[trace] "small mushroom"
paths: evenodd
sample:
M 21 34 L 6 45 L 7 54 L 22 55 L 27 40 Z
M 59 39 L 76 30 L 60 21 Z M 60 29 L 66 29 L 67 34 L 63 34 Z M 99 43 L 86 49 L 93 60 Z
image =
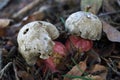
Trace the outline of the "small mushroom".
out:
M 95 40 L 99 40 L 101 38 L 102 28 L 102 23 L 97 16 L 89 12 L 79 11 L 80 12 L 76 12 L 70 15 L 67 19 L 65 23 L 65 27 L 68 31 L 69 33 L 75 35 L 80 36 L 85 39 Z
M 49 35 L 49 28 L 46 28 L 49 27 L 48 24 L 49 26 L 50 24 L 50 28 L 52 25 L 52 29 L 54 26 L 51 24 L 46 22 L 38 21 L 33 22 L 29 23 L 22 27 L 23 28 L 19 31 L 17 39 L 18 43 L 19 50 L 22 55 L 28 64 L 31 65 L 35 64 L 37 59 L 38 59 L 39 56 L 41 59 L 45 59 L 49 58 L 49 57 L 52 53 L 52 48 L 53 50 L 54 43 Z M 52 36 L 52 38 L 56 38 L 56 36 Z M 48 32 L 45 30 L 48 29 Z M 52 34 L 51 32 L 50 35 Z M 45 23 L 46 23 L 46 24 L 43 24 Z M 53 32 L 55 32 L 54 30 Z M 47 27 L 46 25 L 47 24 Z M 41 27 L 42 26 L 44 27 Z

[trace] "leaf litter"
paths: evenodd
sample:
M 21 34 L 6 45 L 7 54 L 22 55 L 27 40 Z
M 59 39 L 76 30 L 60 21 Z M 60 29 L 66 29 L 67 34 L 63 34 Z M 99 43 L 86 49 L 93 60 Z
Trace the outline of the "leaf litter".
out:
M 0 13 L 0 18 L 1 16 L 0 23 L 0 39 L 1 57 L 2 61 L 0 67 L 0 78 L 3 80 L 15 80 L 19 79 L 24 80 L 119 80 L 120 66 L 120 54 L 119 56 L 120 51 L 119 49 L 120 43 L 119 45 L 120 39 L 120 33 L 119 31 L 120 29 L 119 24 L 120 26 L 119 20 L 120 22 L 119 15 L 120 17 L 119 10 L 119 0 L 76 0 L 76 2 L 73 0 L 68 1 L 62 0 L 60 2 L 56 0 L 49 0 L 44 1 L 40 0 L 40 3 L 35 4 L 29 9 L 28 5 L 30 4 L 30 1 L 33 5 L 34 1 L 30 0 L 27 1 L 23 0 L 19 1 L 15 1 L 15 2 L 11 0 L 9 3 L 7 1 L 5 5 L 2 5 Z M 61 72 L 51 73 L 49 69 L 45 68 L 45 66 L 44 61 L 39 61 L 33 66 L 29 66 L 21 55 L 18 50 L 17 51 L 18 45 L 16 39 L 18 32 L 21 28 L 24 25 L 32 21 L 38 20 L 42 20 L 50 22 L 56 25 L 61 34 L 59 38 L 55 40 L 62 42 L 64 44 L 69 36 L 69 35 L 64 28 L 64 22 L 66 19 L 70 14 L 81 10 L 88 11 L 98 15 L 102 14 L 103 15 L 98 17 L 100 17 L 102 22 L 103 22 L 103 27 L 102 38 L 98 41 L 93 41 L 94 45 L 92 50 L 94 51 L 90 51 L 79 54 L 80 52 L 73 51 L 67 55 L 67 57 L 63 60 L 59 66 L 57 66 L 60 71 Z M 44 5 L 49 5 L 53 8 L 49 8 L 49 10 L 41 12 L 39 10 L 42 6 L 46 6 Z M 16 18 L 11 17 L 16 14 L 16 12 L 21 10 L 25 10 L 22 14 L 18 14 Z M 107 19 L 106 18 L 107 15 L 111 20 Z M 28 10 L 23 8 L 28 7 Z M 61 20 L 61 16 L 63 20 Z M 73 3 L 70 2 L 75 2 Z M 10 10 L 9 12 L 7 11 Z M 11 23 L 12 20 L 12 25 Z M 112 21 L 113 23 L 110 22 Z

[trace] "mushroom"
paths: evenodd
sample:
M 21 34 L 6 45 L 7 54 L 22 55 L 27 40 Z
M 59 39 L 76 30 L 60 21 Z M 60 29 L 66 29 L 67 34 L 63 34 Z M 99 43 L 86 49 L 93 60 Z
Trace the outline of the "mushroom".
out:
M 53 40 L 57 38 L 58 38 L 59 34 L 59 32 L 56 27 L 52 24 L 48 22 L 44 21 L 34 21 L 29 23 L 30 24 L 36 24 L 38 26 L 45 28 L 45 29 L 49 34 L 49 35 L 52 39 Z
M 80 36 L 85 39 L 95 40 L 99 40 L 101 37 L 102 27 L 102 23 L 97 16 L 89 12 L 79 11 L 77 12 L 76 12 L 70 15 L 67 19 L 65 23 L 65 27 L 67 31 L 71 34 L 75 35 Z
M 35 21 L 35 22 L 40 24 L 40 26 L 41 26 L 46 29 L 46 30 L 49 34 L 52 39 L 53 40 L 59 37 L 59 32 L 56 27 L 52 24 L 48 22 L 42 21 Z
M 35 64 L 37 59 L 38 59 L 39 56 L 41 59 L 45 59 L 49 58 L 49 57 L 52 53 L 53 48 L 54 44 L 55 43 L 51 40 L 57 38 L 59 35 L 59 33 L 55 27 L 55 26 L 50 23 L 43 21 L 35 21 L 30 23 L 29 23 L 23 26 L 21 30 L 19 31 L 17 39 L 18 43 L 19 50 L 22 55 L 28 64 L 31 65 Z

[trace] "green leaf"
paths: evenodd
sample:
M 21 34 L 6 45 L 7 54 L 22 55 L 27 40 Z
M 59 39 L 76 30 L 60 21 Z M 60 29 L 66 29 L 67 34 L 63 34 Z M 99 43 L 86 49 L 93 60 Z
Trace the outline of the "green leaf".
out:
M 63 75 L 63 77 L 66 77 L 72 79 L 76 79 L 76 78 L 84 80 L 94 80 L 90 78 L 86 78 L 85 76 L 76 76 L 65 74 L 67 75 Z
M 63 17 L 60 17 L 61 22 L 64 24 L 65 24 L 65 21 Z

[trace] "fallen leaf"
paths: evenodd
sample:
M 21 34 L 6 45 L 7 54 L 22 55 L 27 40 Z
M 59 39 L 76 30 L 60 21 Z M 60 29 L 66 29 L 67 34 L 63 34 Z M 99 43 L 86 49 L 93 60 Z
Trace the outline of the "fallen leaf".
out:
M 90 75 L 86 76 L 83 77 L 87 78 L 87 80 L 104 80 L 101 76 L 97 76 L 96 74 L 96 76 Z M 84 79 L 74 78 L 76 79 L 71 79 L 74 80 L 82 80 Z
M 104 70 L 107 71 L 106 67 L 102 65 L 98 64 L 96 64 L 92 70 L 91 72 L 94 73 L 95 72 Z
M 7 35 L 6 34 L 6 29 L 10 23 L 12 21 L 9 19 L 0 19 L 0 37 L 3 36 Z
M 12 19 L 0 19 L 0 28 L 4 28 L 8 26 L 10 24 L 11 20 Z
M 102 77 L 98 76 L 91 76 L 93 77 L 89 77 L 92 78 L 94 80 L 104 80 Z
M 74 66 L 66 75 L 77 76 L 81 76 L 83 74 L 87 67 L 86 65 L 86 61 L 82 61 L 80 62 L 79 63 L 79 64 Z M 72 80 L 70 78 L 64 77 L 64 80 Z
M 6 29 L 1 29 L 0 27 L 0 37 L 7 35 L 6 34 Z
M 90 79 L 89 78 L 91 79 L 89 80 L 106 80 L 107 72 L 107 68 L 105 66 L 98 64 L 96 64 L 91 71 L 91 74 L 83 77 Z M 104 72 L 98 75 L 91 75 L 96 73 L 99 72 L 101 72 L 99 71 L 104 71 Z M 81 80 L 83 79 L 74 78 L 76 79 L 71 79 L 74 80 Z
M 58 78 L 54 78 L 53 80 L 60 80 Z
M 31 75 L 25 71 L 18 71 L 18 77 L 19 77 L 23 80 L 33 80 L 35 79 L 31 76 L 33 75 Z
M 96 76 L 92 76 L 94 77 L 90 77 L 94 80 L 106 80 L 102 78 L 104 77 Z
M 74 79 L 71 80 L 81 80 L 83 79 L 76 78 Z
M 118 67 L 120 70 L 120 60 L 118 63 Z
M 81 0 L 81 10 L 86 11 L 87 8 L 89 7 L 88 13 L 89 12 L 93 12 L 91 13 L 97 14 L 100 8 L 101 8 L 102 2 L 104 0 Z
M 89 75 L 86 77 L 88 77 L 93 80 L 104 80 L 106 79 L 102 79 L 104 78 L 98 75 L 93 76 L 95 75 Z
M 106 34 L 108 39 L 113 42 L 120 42 L 120 32 L 115 28 L 107 23 L 103 21 L 103 30 Z
M 56 66 L 53 62 L 53 58 L 51 57 L 45 60 L 45 65 L 54 73 L 55 72 L 59 72 L 56 68 Z
M 65 44 L 66 48 L 70 53 L 74 51 L 76 51 L 76 49 L 81 52 L 86 52 L 90 50 L 93 46 L 93 42 L 90 40 L 84 39 L 80 37 L 76 36 L 72 36 L 74 35 L 70 36 L 69 37 L 66 42 Z M 75 48 L 75 49 L 74 50 L 74 48 Z
M 95 74 L 95 73 L 97 74 L 98 72 L 99 74 L 97 76 L 99 76 L 103 78 L 102 80 L 106 80 L 107 72 L 108 72 L 107 68 L 104 66 L 103 65 L 97 64 L 93 67 L 93 69 L 91 70 L 91 74 Z M 99 72 L 100 72 L 100 73 Z M 96 75 L 95 75 L 96 76 Z M 100 79 L 101 80 L 101 79 Z
M 35 12 L 32 14 L 24 18 L 24 20 L 22 22 L 23 26 L 24 25 L 30 22 L 38 20 L 42 20 L 45 16 L 46 15 L 42 12 L 39 11 Z
M 86 53 L 88 57 L 88 60 L 87 61 L 90 65 L 91 67 L 94 63 L 99 62 L 100 64 L 101 60 L 100 57 L 97 52 L 96 52 L 92 49 L 87 52 Z

